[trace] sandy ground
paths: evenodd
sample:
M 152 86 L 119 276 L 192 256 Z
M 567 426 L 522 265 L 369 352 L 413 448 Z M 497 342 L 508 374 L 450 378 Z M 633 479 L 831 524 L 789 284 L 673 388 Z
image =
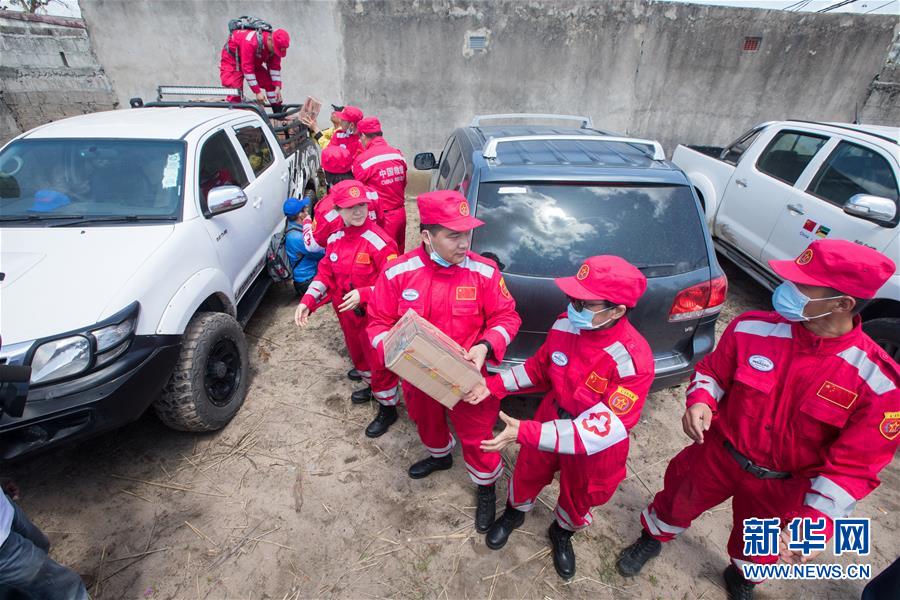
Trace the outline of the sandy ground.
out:
M 555 500 L 555 485 L 543 491 L 542 500 L 504 549 L 491 552 L 473 528 L 473 489 L 456 448 L 456 467 L 416 482 L 406 476 L 407 465 L 425 456 L 405 412 L 389 433 L 374 443 L 362 434 L 376 407 L 351 406 L 348 396 L 355 386 L 344 377 L 349 364 L 335 317 L 328 309 L 316 314 L 309 329 L 301 332 L 293 324 L 294 297 L 287 288 L 274 288 L 248 327 L 252 384 L 243 409 L 228 427 L 215 434 L 195 435 L 169 431 L 150 414 L 130 426 L 75 447 L 40 456 L 15 467 L 11 473 L 23 490 L 21 505 L 53 541 L 53 557 L 96 579 L 91 595 L 100 598 L 371 598 L 725 598 L 720 572 L 727 563 L 724 549 L 731 518 L 728 504 L 709 511 L 632 581 L 618 576 L 613 565 L 618 551 L 639 534 L 638 514 L 661 485 L 666 462 L 688 442 L 680 428 L 684 386 L 655 393 L 647 400 L 641 422 L 633 431 L 628 476 L 608 505 L 594 510 L 594 526 L 573 538 L 578 560 L 578 576 L 567 585 L 556 576 L 549 557 L 546 532 Z M 883 485 L 859 505 L 856 515 L 873 518 L 873 554 L 866 559 L 877 573 L 900 553 L 900 466 L 896 460 L 882 473 Z M 758 598 L 859 598 L 863 582 L 769 583 L 758 590 Z M 726 263 L 731 288 L 719 331 L 736 313 L 768 305 L 768 293 Z M 507 483 L 505 476 L 497 489 L 501 511 Z M 829 555 L 828 562 L 853 562 Z

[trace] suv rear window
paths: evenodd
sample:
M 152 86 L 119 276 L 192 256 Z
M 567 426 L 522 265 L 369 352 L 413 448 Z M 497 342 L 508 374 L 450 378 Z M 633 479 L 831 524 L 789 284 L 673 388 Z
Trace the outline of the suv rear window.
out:
M 473 249 L 479 253 L 492 252 L 504 263 L 506 272 L 525 276 L 552 277 L 568 276 L 575 273 L 583 260 L 591 255 L 612 254 L 620 256 L 639 267 L 648 276 L 667 276 L 691 271 L 708 265 L 704 230 L 691 192 L 687 186 L 657 186 L 618 184 L 553 184 L 483 183 L 479 189 L 475 216 L 486 223 L 474 232 Z

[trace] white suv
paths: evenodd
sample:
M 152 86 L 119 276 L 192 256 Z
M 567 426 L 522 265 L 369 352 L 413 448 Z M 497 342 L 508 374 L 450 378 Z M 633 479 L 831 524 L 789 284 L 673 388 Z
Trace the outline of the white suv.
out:
M 181 430 L 208 431 L 223 427 L 241 407 L 248 385 L 247 347 L 242 328 L 258 305 L 270 282 L 264 267 L 270 238 L 283 227 L 282 203 L 289 194 L 315 191 L 319 152 L 304 130 L 296 132 L 288 146 L 261 111 L 209 106 L 152 106 L 75 117 L 42 126 L 17 137 L 0 150 L 0 338 L 0 364 L 31 366 L 31 381 L 23 416 L 0 416 L 0 461 L 122 425 L 139 417 L 151 403 L 164 423 Z M 293 150 L 286 158 L 281 143 Z

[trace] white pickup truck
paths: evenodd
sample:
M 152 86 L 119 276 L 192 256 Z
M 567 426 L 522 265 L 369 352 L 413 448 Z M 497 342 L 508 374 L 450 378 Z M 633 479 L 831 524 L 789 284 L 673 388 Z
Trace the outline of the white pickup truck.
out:
M 0 339 L 0 364 L 31 366 L 31 379 L 23 415 L 0 415 L 0 462 L 116 427 L 138 418 L 152 404 L 164 423 L 181 430 L 208 431 L 225 426 L 243 404 L 249 381 L 247 346 L 243 328 L 271 283 L 264 267 L 270 240 L 284 225 L 282 205 L 287 196 L 316 191 L 319 151 L 303 126 L 273 128 L 268 115 L 254 105 L 137 103 L 138 108 L 85 115 L 50 123 L 22 134 L 0 149 Z
M 704 210 L 716 249 L 769 289 L 781 282 L 768 267 L 768 260 L 794 258 L 812 241 L 819 238 L 841 238 L 877 249 L 900 265 L 900 246 L 898 222 L 900 128 L 838 123 L 793 121 L 766 122 L 751 129 L 726 148 L 678 145 L 671 160 L 689 176 Z M 900 273 L 893 275 L 861 313 L 865 330 L 896 360 L 900 360 Z

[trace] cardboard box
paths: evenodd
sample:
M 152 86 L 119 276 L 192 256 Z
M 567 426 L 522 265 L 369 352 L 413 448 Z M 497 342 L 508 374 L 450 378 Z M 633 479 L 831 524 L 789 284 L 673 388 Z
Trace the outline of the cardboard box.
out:
M 452 409 L 462 397 L 476 385 L 484 380 L 481 374 L 472 363 L 463 358 L 465 349 L 410 308 L 387 334 L 384 343 L 386 367 L 401 378 L 447 407 Z
M 311 96 L 308 96 L 305 101 L 301 109 L 300 114 L 301 119 L 309 117 L 308 118 L 315 121 L 317 118 L 321 108 L 321 101 Z

